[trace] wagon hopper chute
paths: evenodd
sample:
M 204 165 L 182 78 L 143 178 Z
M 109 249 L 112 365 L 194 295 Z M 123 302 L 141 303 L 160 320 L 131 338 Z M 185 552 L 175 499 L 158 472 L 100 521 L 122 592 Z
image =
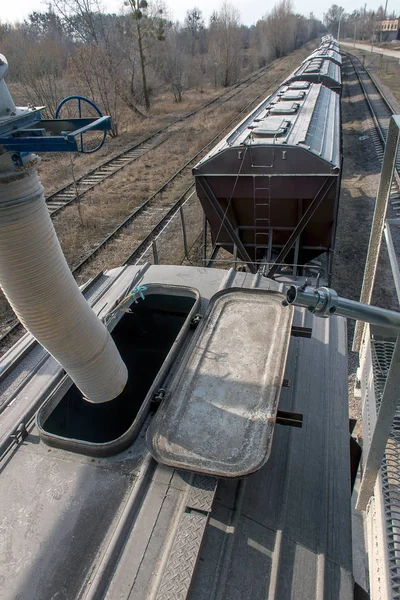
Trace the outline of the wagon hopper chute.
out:
M 204 158 L 194 168 L 197 193 L 210 226 L 213 244 L 235 253 L 255 271 L 260 261 L 271 265 L 278 258 L 280 263 L 282 250 L 293 241 L 286 258 L 286 264 L 303 265 L 322 254 L 327 258 L 326 266 L 329 274 L 334 243 L 341 170 L 340 126 L 340 95 L 323 86 L 303 81 L 297 81 L 281 87 L 262 103 Z

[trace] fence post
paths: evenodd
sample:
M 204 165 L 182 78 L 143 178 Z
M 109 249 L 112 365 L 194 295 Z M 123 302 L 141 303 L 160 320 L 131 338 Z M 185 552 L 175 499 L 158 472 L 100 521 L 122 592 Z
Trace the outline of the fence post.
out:
M 182 205 L 179 208 L 180 215 L 181 219 L 181 223 L 183 236 L 184 254 L 184 255 L 187 260 L 188 256 L 188 253 L 187 240 L 185 223 L 184 216 Z
M 158 254 L 156 240 L 153 240 L 152 245 L 153 254 L 154 264 L 157 265 L 159 264 L 158 258 Z

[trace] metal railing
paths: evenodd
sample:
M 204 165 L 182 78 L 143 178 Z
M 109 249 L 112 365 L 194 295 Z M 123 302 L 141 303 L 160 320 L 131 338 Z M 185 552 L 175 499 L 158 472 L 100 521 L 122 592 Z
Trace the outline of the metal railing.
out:
M 400 285 L 399 268 L 390 228 L 394 224 L 392 220 L 386 220 L 387 211 L 395 168 L 396 159 L 400 135 L 400 116 L 393 116 L 390 121 L 373 219 L 360 299 L 363 304 L 370 304 L 376 278 L 382 239 L 385 239 L 388 250 L 396 292 L 399 298 Z M 387 377 L 374 428 L 364 446 L 364 470 L 357 505 L 358 509 L 365 510 L 374 491 L 376 480 L 384 455 L 400 394 L 400 345 L 398 329 L 396 333 L 397 339 L 390 368 Z M 353 349 L 361 354 L 366 351 L 366 343 L 371 337 L 370 327 L 361 321 L 357 321 L 353 343 Z

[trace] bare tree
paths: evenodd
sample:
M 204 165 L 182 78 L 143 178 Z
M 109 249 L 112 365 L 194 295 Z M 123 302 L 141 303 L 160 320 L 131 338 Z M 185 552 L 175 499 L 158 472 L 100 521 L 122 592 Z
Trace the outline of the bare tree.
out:
M 49 0 L 48 5 L 49 11 L 53 9 L 56 13 L 68 27 L 77 41 L 92 45 L 99 46 L 101 42 L 104 32 L 103 10 L 99 0 Z
M 66 65 L 66 60 L 63 48 L 56 41 L 46 38 L 39 40 L 34 40 L 21 29 L 14 28 L 2 43 L 2 50 L 9 60 L 11 80 L 18 83 L 17 99 L 19 91 L 21 101 L 25 104 L 30 101 L 33 105 L 47 107 L 44 113 L 46 117 L 52 118 L 58 104 L 63 97 L 62 78 Z
M 193 58 L 196 52 L 196 45 L 198 42 L 201 34 L 204 30 L 204 20 L 202 16 L 201 10 L 196 7 L 192 9 L 188 10 L 186 15 L 185 22 L 185 26 L 188 31 L 190 35 L 191 43 L 191 52 Z
M 327 26 L 329 32 L 336 36 L 338 35 L 339 31 L 339 25 L 344 15 L 345 11 L 343 7 L 333 4 L 325 14 L 325 22 Z
M 268 39 L 266 21 L 263 19 L 258 21 L 255 27 L 251 33 L 251 46 L 255 51 L 256 55 L 258 58 L 258 63 L 260 67 L 266 66 L 272 59 L 273 53 L 271 46 Z
M 10 33 L 11 29 L 11 25 L 7 23 L 2 23 L 0 20 L 0 42 L 4 40 L 6 36 Z
M 163 76 L 164 80 L 168 85 L 173 95 L 175 102 L 181 102 L 187 82 L 188 62 L 188 58 L 182 50 L 182 42 L 180 33 L 177 26 L 173 26 L 166 36 L 164 51 Z
M 229 86 L 237 79 L 239 68 L 239 59 L 241 47 L 242 37 L 240 29 L 240 16 L 238 11 L 233 5 L 226 1 L 222 5 L 219 11 L 211 16 L 210 31 L 209 51 L 211 66 L 215 68 L 215 79 L 225 87 Z
M 98 103 L 107 115 L 111 116 L 112 120 L 112 130 L 109 132 L 112 137 L 118 136 L 118 86 L 117 79 L 111 76 L 107 63 L 107 58 L 103 50 L 100 47 L 91 45 L 78 48 L 74 56 L 70 58 L 69 65 L 69 71 L 73 78 L 77 79 L 83 83 L 94 101 Z
M 293 49 L 293 45 L 292 42 L 293 38 L 291 34 L 293 25 L 292 14 L 292 6 L 290 0 L 282 0 L 274 6 L 269 15 L 264 18 L 265 24 L 265 35 L 266 35 L 273 54 L 273 58 L 278 58 L 285 55 Z
M 147 64 L 146 57 L 146 52 L 150 44 L 155 40 L 164 41 L 164 23 L 162 18 L 163 10 L 162 6 L 152 7 L 153 11 L 150 10 L 147 0 L 127 0 L 126 5 L 130 6 L 132 13 L 132 17 L 136 24 L 136 30 L 142 79 L 144 102 L 147 111 L 150 107 L 150 100 L 146 77 L 146 68 Z
M 91 87 L 95 92 L 97 98 L 103 98 L 103 106 L 114 107 L 116 112 L 118 105 L 116 101 L 110 99 L 115 92 L 131 110 L 140 118 L 146 118 L 136 105 L 132 91 L 133 87 L 132 82 L 127 82 L 121 75 L 120 65 L 122 60 L 121 53 L 117 53 L 117 18 L 113 15 L 109 15 L 103 12 L 100 0 L 52 0 L 52 6 L 74 38 L 79 48 L 93 48 L 97 49 L 88 52 L 91 62 L 95 56 L 101 57 L 102 62 L 101 67 L 96 67 L 91 79 Z M 71 69 L 76 60 L 75 71 L 78 76 L 82 76 L 84 82 L 87 86 L 90 73 L 83 65 L 83 56 L 81 51 L 76 57 L 72 56 L 70 63 Z M 107 81 L 111 87 L 108 94 L 101 88 Z M 105 76 L 103 83 L 98 75 L 100 70 Z M 114 127 L 113 135 L 117 135 L 118 127 Z M 125 40 L 128 45 L 131 41 Z
M 173 24 L 168 20 L 161 0 L 152 0 L 153 4 L 147 4 L 148 0 L 125 0 L 126 12 L 117 15 L 104 12 L 100 0 L 48 0 L 49 8 L 46 13 L 34 12 L 21 24 L 12 26 L 0 24 L 0 38 L 2 49 L 10 61 L 10 80 L 15 84 L 15 92 L 22 102 L 29 100 L 35 104 L 47 104 L 51 116 L 60 98 L 64 97 L 63 89 L 90 95 L 113 119 L 112 135 L 117 135 L 123 109 L 127 106 L 139 119 L 148 118 L 140 105 L 149 109 L 152 95 L 168 88 L 176 102 L 180 102 L 189 86 L 201 92 L 211 80 L 217 86 L 229 86 L 257 64 L 261 66 L 299 46 L 321 30 L 322 25 L 310 15 L 309 19 L 292 13 L 290 0 L 280 0 L 268 16 L 251 28 L 241 25 L 238 11 L 227 1 L 214 13 L 207 28 L 198 7 L 188 10 L 184 25 Z M 371 22 L 371 32 L 378 15 L 364 11 L 363 23 Z M 348 15 L 348 24 L 356 16 Z

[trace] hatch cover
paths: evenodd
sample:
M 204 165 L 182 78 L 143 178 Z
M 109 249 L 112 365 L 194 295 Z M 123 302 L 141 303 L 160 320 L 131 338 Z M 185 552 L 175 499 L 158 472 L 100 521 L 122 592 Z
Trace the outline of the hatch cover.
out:
M 302 100 L 305 96 L 305 92 L 303 91 L 293 90 L 289 90 L 281 95 L 281 100 L 286 100 L 284 101 L 293 100 Z
M 217 293 L 212 299 L 194 340 L 147 432 L 147 442 L 151 453 L 156 460 L 167 465 L 223 477 L 241 477 L 257 470 L 265 463 L 269 455 L 291 331 L 292 311 L 282 306 L 283 295 L 271 291 L 234 289 Z
M 271 114 L 273 115 L 278 114 L 292 114 L 296 113 L 299 107 L 299 104 L 295 102 L 277 102 L 275 105 L 271 106 L 270 113 Z
M 295 81 L 291 83 L 290 84 L 289 88 L 291 89 L 302 90 L 308 89 L 310 85 L 310 83 L 305 81 Z
M 305 73 L 318 73 L 321 69 L 321 65 L 310 65 L 305 69 Z
M 283 119 L 279 116 L 269 116 L 257 125 L 253 127 L 253 133 L 252 131 L 254 137 L 270 137 L 281 136 L 285 134 L 291 122 Z

